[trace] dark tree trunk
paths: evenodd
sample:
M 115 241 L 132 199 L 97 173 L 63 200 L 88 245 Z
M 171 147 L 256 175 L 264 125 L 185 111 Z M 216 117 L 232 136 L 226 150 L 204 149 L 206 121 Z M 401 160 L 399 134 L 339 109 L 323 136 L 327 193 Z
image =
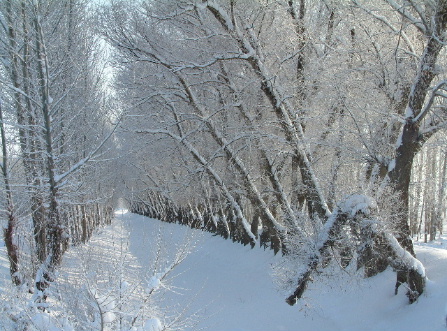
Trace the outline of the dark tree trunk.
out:
M 406 121 L 401 134 L 401 139 L 396 149 L 395 164 L 394 168 L 390 170 L 389 175 L 392 184 L 396 194 L 400 197 L 402 204 L 402 215 L 395 229 L 396 238 L 401 246 L 412 255 L 415 256 L 410 229 L 408 222 L 409 214 L 409 188 L 412 168 L 415 155 L 419 152 L 424 143 L 433 133 L 423 136 L 419 130 L 419 126 L 430 110 L 433 100 L 426 101 L 432 83 L 437 74 L 436 65 L 438 56 L 444 45 L 442 38 L 446 29 L 447 19 L 447 2 L 440 1 L 433 16 L 434 20 L 432 26 L 426 26 L 426 32 L 427 41 L 415 79 L 410 91 L 406 113 Z M 396 286 L 396 290 L 402 282 L 406 282 L 410 286 L 407 294 L 411 302 L 416 301 L 424 289 L 425 281 L 419 273 L 406 270 L 398 270 Z
M 14 235 L 16 228 L 16 224 L 17 222 L 15 217 L 12 212 L 13 211 L 8 211 L 9 214 L 8 219 L 8 226 L 4 230 L 4 237 L 5 245 L 7 249 L 8 258 L 10 263 L 10 273 L 12 282 L 16 285 L 21 285 L 21 279 L 18 273 L 19 271 L 19 250 L 18 246 L 14 243 Z
M 308 282 L 312 280 L 312 274 L 317 272 L 318 268 L 326 266 L 331 257 L 330 250 L 337 244 L 337 240 L 341 230 L 344 226 L 348 226 L 352 229 L 362 228 L 363 232 L 359 234 L 358 239 L 362 243 L 359 247 L 358 255 L 360 256 L 359 262 L 364 262 L 361 266 L 365 266 L 366 269 L 372 267 L 374 272 L 378 267 L 369 263 L 378 255 L 383 262 L 383 257 L 387 257 L 387 265 L 390 265 L 397 273 L 398 281 L 396 287 L 405 281 L 409 285 L 408 295 L 410 303 L 416 301 L 425 288 L 425 271 L 421 263 L 416 259 L 405 254 L 406 249 L 402 247 L 393 235 L 385 232 L 374 224 L 371 220 L 375 219 L 375 215 L 359 210 L 352 216 L 353 209 L 346 212 L 336 209 L 327 221 L 322 236 L 326 238 L 323 242 L 316 247 L 319 253 L 309 256 L 306 270 L 299 277 L 297 287 L 293 294 L 286 299 L 286 302 L 293 306 L 302 296 L 307 286 Z M 369 247 L 364 247 L 367 242 Z M 383 269 L 387 267 L 382 265 Z M 357 237 L 355 233 L 352 234 Z
M 401 245 L 414 256 L 415 256 L 413 245 L 411 238 L 411 231 L 408 223 L 409 207 L 409 189 L 413 162 L 415 156 L 420 149 L 421 146 L 418 141 L 419 131 L 417 125 L 411 122 L 409 122 L 404 125 L 401 142 L 397 150 L 395 162 L 395 166 L 389 174 L 394 191 L 400 198 L 402 204 L 401 207 L 401 213 L 402 215 L 398 224 L 396 224 L 396 237 Z
M 10 273 L 12 281 L 15 285 L 21 285 L 21 280 L 18 273 L 19 269 L 19 250 L 14 241 L 14 235 L 17 225 L 17 220 L 15 216 L 14 209 L 13 198 L 9 178 L 8 154 L 5 127 L 3 119 L 3 111 L 0 99 L 0 127 L 2 150 L 2 161 L 0 165 L 5 186 L 6 196 L 6 212 L 8 220 L 7 228 L 4 229 L 4 239 L 10 264 Z
M 21 59 L 23 87 L 22 87 L 19 72 L 19 55 L 18 38 L 14 25 L 16 17 L 13 17 L 13 13 L 17 12 L 18 8 L 13 8 L 14 1 L 8 0 L 6 3 L 6 18 L 8 26 L 9 54 L 11 60 L 10 65 L 10 74 L 11 80 L 15 89 L 14 97 L 17 119 L 19 126 L 19 142 L 23 161 L 26 183 L 30 187 L 31 195 L 31 206 L 37 255 L 39 262 L 44 263 L 47 254 L 46 249 L 45 210 L 43 203 L 42 193 L 38 188 L 42 174 L 39 172 L 36 158 L 38 143 L 35 130 L 31 129 L 36 127 L 35 115 L 32 107 L 30 98 L 22 96 L 18 91 L 23 89 L 26 95 L 29 96 L 29 60 L 30 56 L 29 51 L 29 35 L 26 22 L 27 18 L 25 12 L 25 3 L 21 3 L 21 16 L 23 28 L 23 54 Z

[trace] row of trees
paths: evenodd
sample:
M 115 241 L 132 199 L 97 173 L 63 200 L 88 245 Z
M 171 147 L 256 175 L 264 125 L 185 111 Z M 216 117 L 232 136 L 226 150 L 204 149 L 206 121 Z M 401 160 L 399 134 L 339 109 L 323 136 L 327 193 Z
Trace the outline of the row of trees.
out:
M 110 139 L 119 117 L 112 112 L 112 102 L 107 89 L 103 48 L 98 37 L 93 33 L 94 19 L 89 3 L 81 0 L 65 0 L 61 1 L 43 0 L 33 1 L 5 0 L 0 3 L 0 114 L 2 157 L 1 168 L 4 185 L 2 189 L 2 218 L 7 219 L 4 236 L 10 262 L 10 269 L 13 282 L 17 285 L 24 284 L 40 295 L 40 299 L 45 296 L 45 290 L 53 279 L 53 272 L 61 263 L 63 253 L 70 243 L 85 242 L 98 225 L 110 222 L 112 215 L 113 182 L 109 163 L 104 162 L 105 154 L 113 145 Z
M 409 219 L 410 211 L 421 210 L 410 179 L 422 175 L 419 167 L 426 167 L 427 159 L 419 156 L 433 135 L 442 140 L 446 117 L 445 105 L 444 50 L 447 19 L 447 4 L 444 0 L 428 1 L 304 1 L 223 1 L 144 1 L 133 3 L 114 2 L 102 11 L 102 34 L 116 52 L 116 77 L 118 98 L 131 109 L 120 136 L 121 146 L 133 146 L 126 161 L 125 183 L 129 188 L 126 199 L 132 201 L 134 210 L 156 212 L 161 201 L 169 201 L 165 210 L 172 221 L 192 218 L 183 216 L 185 208 L 197 220 L 209 219 L 226 231 L 243 231 L 236 237 L 253 245 L 261 239 L 276 251 L 282 249 L 289 254 L 300 254 L 305 270 L 298 275 L 298 286 L 287 302 L 292 304 L 301 296 L 313 272 L 327 264 L 333 250 L 340 252 L 347 264 L 351 263 L 355 250 L 367 275 L 373 275 L 391 265 L 397 272 L 396 290 L 402 282 L 408 283 L 410 303 L 424 291 L 425 273 L 414 254 Z M 229 227 L 229 219 L 238 226 Z
M 297 287 L 288 300 L 292 305 L 302 294 L 313 273 L 337 256 L 345 267 L 355 260 L 369 277 L 391 265 L 397 272 L 396 290 L 405 281 L 411 303 L 425 290 L 425 271 L 415 257 L 411 236 L 425 224 L 426 233 L 434 235 L 445 212 L 445 150 L 438 146 L 435 154 L 427 148 L 429 140 L 444 142 L 446 81 L 444 73 L 447 8 L 446 0 L 322 1 L 291 0 L 287 1 L 251 0 L 112 2 L 101 8 L 82 0 L 4 0 L 0 5 L 0 113 L 4 204 L 2 208 L 7 224 L 4 233 L 14 284 L 32 283 L 25 278 L 20 227 L 29 231 L 33 265 L 26 275 L 42 295 L 70 240 L 74 243 L 86 241 L 94 227 L 110 220 L 114 190 L 118 179 L 133 211 L 204 228 L 253 246 L 258 243 L 297 258 L 305 270 L 294 275 Z M 111 46 L 114 68 L 111 72 L 103 60 Z M 126 152 L 125 163 L 107 161 Z M 435 185 L 427 184 L 431 174 Z M 114 90 L 107 84 L 113 79 Z

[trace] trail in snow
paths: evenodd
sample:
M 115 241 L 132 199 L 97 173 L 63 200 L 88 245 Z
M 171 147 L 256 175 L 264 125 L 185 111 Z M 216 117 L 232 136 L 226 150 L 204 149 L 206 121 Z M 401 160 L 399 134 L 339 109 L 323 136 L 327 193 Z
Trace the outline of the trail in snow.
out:
M 305 294 L 305 298 L 294 307 L 290 307 L 284 302 L 285 295 L 277 290 L 271 276 L 271 266 L 281 257 L 275 256 L 271 251 L 258 248 L 251 249 L 203 232 L 202 236 L 196 248 L 176 271 L 181 275 L 175 279 L 174 285 L 187 289 L 182 295 L 170 294 L 167 299 L 177 302 L 190 302 L 191 311 L 201 310 L 202 316 L 199 326 L 215 331 L 282 330 L 396 330 L 446 330 L 447 277 L 447 251 L 444 244 L 438 243 L 427 245 L 415 244 L 418 257 L 425 265 L 429 279 L 426 292 L 416 304 L 408 305 L 404 287 L 401 288 L 398 295 L 394 295 L 395 274 L 391 271 L 387 271 L 371 279 L 364 280 L 347 274 L 335 267 L 333 276 L 322 275 L 323 279 L 316 279 Z M 156 232 L 160 225 L 159 221 L 132 214 L 117 215 L 130 234 L 131 251 L 144 266 L 144 252 L 150 251 L 151 240 L 150 234 Z M 187 230 L 179 225 L 162 223 L 162 227 L 169 233 Z
M 82 305 L 88 300 L 75 297 L 81 292 L 75 290 L 88 286 L 91 294 L 100 299 L 104 307 L 115 304 L 112 288 L 118 285 L 129 298 L 124 309 L 133 313 L 141 308 L 141 296 L 148 288 L 159 284 L 156 275 L 174 260 L 178 252 L 190 247 L 192 251 L 170 276 L 166 285 L 154 299 L 154 314 L 164 312 L 171 316 L 182 312 L 189 325 L 185 330 L 241 331 L 320 330 L 342 331 L 360 330 L 389 331 L 396 330 L 417 331 L 421 330 L 446 331 L 447 275 L 447 241 L 441 240 L 428 244 L 415 243 L 418 259 L 425 265 L 428 277 L 427 290 L 414 305 L 408 305 L 403 287 L 397 296 L 393 295 L 395 276 L 392 271 L 387 271 L 375 277 L 365 280 L 342 271 L 336 266 L 327 270 L 311 284 L 303 299 L 292 308 L 283 301 L 287 293 L 280 292 L 275 286 L 271 276 L 271 267 L 282 257 L 273 255 L 273 251 L 257 248 L 251 249 L 205 232 L 174 224 L 170 224 L 121 211 L 117 213 L 112 225 L 99 230 L 87 245 L 71 248 L 65 256 L 58 281 L 58 290 L 67 304 L 67 309 L 80 310 L 87 314 L 89 308 Z M 1 282 L 7 282 L 8 271 L 5 247 L 1 247 L 0 266 Z M 111 313 L 106 316 L 111 320 L 116 317 Z

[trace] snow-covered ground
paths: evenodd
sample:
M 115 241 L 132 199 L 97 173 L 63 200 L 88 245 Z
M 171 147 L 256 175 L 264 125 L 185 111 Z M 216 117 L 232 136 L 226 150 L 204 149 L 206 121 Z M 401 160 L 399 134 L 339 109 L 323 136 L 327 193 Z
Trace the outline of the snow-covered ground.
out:
M 294 308 L 285 304 L 286 293 L 281 292 L 272 280 L 272 266 L 276 265 L 281 256 L 274 256 L 271 251 L 258 248 L 252 249 L 204 232 L 173 224 L 165 223 L 123 211 L 117 212 L 114 223 L 98 232 L 87 246 L 70 249 L 64 259 L 64 265 L 60 273 L 60 294 L 70 289 L 70 283 L 85 283 L 85 273 L 89 274 L 89 283 L 92 279 L 104 286 L 89 284 L 90 294 L 100 299 L 100 304 L 107 308 L 106 293 L 99 292 L 117 279 L 115 275 L 111 275 L 109 270 L 120 273 L 120 286 L 134 288 L 129 293 L 144 292 L 156 287 L 159 294 L 154 299 L 153 319 L 146 320 L 146 330 L 158 330 L 159 323 L 168 323 L 178 316 L 177 326 L 185 326 L 187 330 L 237 331 L 316 330 L 432 330 L 446 330 L 447 274 L 447 241 L 439 240 L 430 244 L 416 244 L 417 257 L 424 263 L 429 280 L 425 294 L 414 305 L 408 305 L 404 287 L 396 297 L 394 292 L 394 272 L 388 271 L 370 279 L 365 280 L 335 268 L 331 277 L 327 272 L 311 284 L 303 299 Z M 193 250 L 174 270 L 169 276 L 160 283 L 162 272 L 182 255 L 186 246 Z M 138 301 L 129 299 L 126 310 L 133 314 L 140 307 Z M 7 275 L 7 262 L 3 247 L 0 262 L 0 272 Z M 117 317 L 110 313 L 106 319 L 112 320 Z M 97 267 L 92 276 L 91 264 Z M 168 243 L 176 243 L 174 250 Z M 157 273 L 152 272 L 157 266 Z M 105 268 L 111 265 L 115 268 Z

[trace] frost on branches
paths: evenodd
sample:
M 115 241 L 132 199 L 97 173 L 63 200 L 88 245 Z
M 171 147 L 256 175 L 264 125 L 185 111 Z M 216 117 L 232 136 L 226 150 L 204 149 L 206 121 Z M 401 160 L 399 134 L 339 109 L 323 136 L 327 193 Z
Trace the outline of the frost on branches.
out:
M 408 295 L 410 302 L 414 302 L 424 290 L 426 280 L 425 269 L 421 262 L 414 257 L 401 246 L 394 235 L 384 229 L 376 215 L 377 205 L 373 198 L 363 195 L 351 195 L 339 204 L 319 232 L 315 248 L 308 257 L 307 268 L 299 274 L 296 290 L 285 301 L 292 306 L 302 297 L 312 276 L 318 269 L 326 267 L 332 257 L 330 250 L 335 247 L 344 253 L 344 268 L 351 263 L 354 255 L 352 250 L 356 249 L 357 256 L 357 268 L 364 268 L 365 276 L 372 276 L 384 270 L 390 265 L 399 275 L 395 290 L 396 295 L 399 286 L 406 281 L 408 285 L 407 297 Z M 344 247 L 340 247 L 339 234 L 343 231 L 349 232 L 349 246 L 346 247 L 346 242 L 342 242 Z

